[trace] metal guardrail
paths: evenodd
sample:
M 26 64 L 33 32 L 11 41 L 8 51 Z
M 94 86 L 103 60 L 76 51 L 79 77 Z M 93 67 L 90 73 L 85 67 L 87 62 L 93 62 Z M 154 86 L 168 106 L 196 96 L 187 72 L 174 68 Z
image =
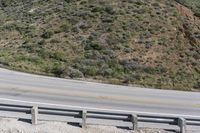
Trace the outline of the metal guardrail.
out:
M 31 116 L 31 121 L 33 125 L 37 124 L 39 120 L 46 120 L 43 118 L 44 119 L 39 118 L 39 115 L 57 116 L 64 117 L 78 118 L 82 121 L 79 124 L 83 127 L 81 128 L 86 128 L 87 126 L 87 120 L 89 119 L 102 120 L 109 120 L 125 122 L 129 122 L 132 124 L 132 128 L 133 130 L 137 130 L 138 128 L 138 124 L 141 123 L 160 123 L 170 125 L 175 125 L 179 127 L 180 129 L 180 133 L 186 133 L 186 126 L 200 126 L 200 119 L 193 118 L 189 118 L 170 116 L 153 115 L 143 114 L 136 114 L 124 113 L 105 111 L 96 111 L 88 110 L 72 109 L 58 108 L 35 106 L 12 105 L 10 105 L 12 104 L 0 104 L 0 111 L 10 112 L 21 113 L 30 114 Z M 20 118 L 20 115 L 15 117 Z M 68 120 L 66 120 L 66 122 L 71 122 Z

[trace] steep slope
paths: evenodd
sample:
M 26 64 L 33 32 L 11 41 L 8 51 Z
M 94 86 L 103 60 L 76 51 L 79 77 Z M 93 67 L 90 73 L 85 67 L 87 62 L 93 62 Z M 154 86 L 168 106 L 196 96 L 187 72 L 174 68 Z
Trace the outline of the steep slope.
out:
M 200 17 L 200 1 L 198 0 L 176 0 L 176 1 L 185 6 L 191 9 L 194 13 L 194 15 Z
M 67 78 L 73 78 L 90 79 L 102 81 L 110 83 L 137 85 L 160 88 L 185 90 L 200 89 L 200 19 L 188 8 L 179 4 L 173 0 L 0 0 L 0 62 L 5 67 L 18 70 Z

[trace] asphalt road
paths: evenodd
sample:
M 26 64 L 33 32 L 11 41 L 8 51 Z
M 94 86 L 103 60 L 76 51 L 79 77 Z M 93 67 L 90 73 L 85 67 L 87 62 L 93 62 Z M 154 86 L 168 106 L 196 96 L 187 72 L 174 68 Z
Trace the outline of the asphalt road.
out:
M 27 101 L 31 104 L 38 103 L 42 103 L 63 106 L 63 105 L 94 108 L 109 109 L 121 110 L 151 113 L 163 113 L 179 115 L 200 116 L 200 93 L 194 92 L 186 92 L 165 90 L 161 90 L 142 88 L 111 85 L 73 80 L 62 79 L 40 76 L 16 72 L 4 69 L 0 69 L 0 102 L 27 102 Z

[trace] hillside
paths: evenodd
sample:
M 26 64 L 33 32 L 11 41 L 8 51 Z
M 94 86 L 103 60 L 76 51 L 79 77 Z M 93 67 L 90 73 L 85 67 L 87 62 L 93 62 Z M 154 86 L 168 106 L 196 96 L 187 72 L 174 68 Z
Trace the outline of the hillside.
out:
M 198 0 L 176 0 L 177 2 L 191 9 L 194 13 L 194 15 L 200 17 L 200 1 Z
M 82 79 L 86 80 L 90 79 L 109 83 L 170 89 L 185 90 L 189 90 L 200 89 L 200 21 L 198 9 L 198 0 L 191 2 L 191 0 L 96 0 L 0 0 L 0 63 L 4 67 L 12 69 L 34 73 L 49 75 L 66 78 Z

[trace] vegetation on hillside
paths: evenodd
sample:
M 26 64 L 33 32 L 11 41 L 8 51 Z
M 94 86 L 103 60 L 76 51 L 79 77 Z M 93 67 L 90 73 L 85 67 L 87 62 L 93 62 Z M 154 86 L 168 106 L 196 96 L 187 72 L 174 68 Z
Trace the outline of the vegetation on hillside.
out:
M 198 17 L 191 18 L 181 13 L 175 0 L 0 0 L 0 62 L 4 67 L 29 72 L 56 76 L 66 78 L 92 79 L 117 84 L 136 85 L 159 88 L 185 90 L 200 89 L 200 21 Z M 176 0 L 195 11 L 196 16 L 199 16 L 198 5 L 188 0 Z
M 200 17 L 200 1 L 198 0 L 175 0 L 181 4 L 184 4 L 182 5 L 186 6 L 192 10 L 193 10 L 194 14 L 195 15 L 199 17 Z

